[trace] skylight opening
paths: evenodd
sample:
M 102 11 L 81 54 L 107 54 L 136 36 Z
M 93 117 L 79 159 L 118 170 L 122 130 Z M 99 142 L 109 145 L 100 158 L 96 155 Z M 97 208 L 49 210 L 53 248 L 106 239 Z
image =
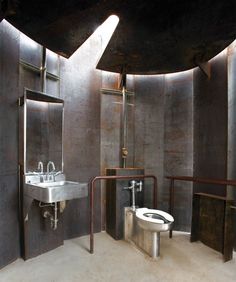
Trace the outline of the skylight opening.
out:
M 84 42 L 70 58 L 70 59 L 75 56 L 78 51 L 82 48 L 86 48 L 86 46 L 88 46 L 90 41 L 95 37 L 100 37 L 102 42 L 102 45 L 100 51 L 99 49 L 98 59 L 100 59 L 100 58 L 108 44 L 119 22 L 119 17 L 115 15 L 111 15 L 99 26 L 97 28 L 91 36 Z M 100 52 L 101 49 L 101 54 Z

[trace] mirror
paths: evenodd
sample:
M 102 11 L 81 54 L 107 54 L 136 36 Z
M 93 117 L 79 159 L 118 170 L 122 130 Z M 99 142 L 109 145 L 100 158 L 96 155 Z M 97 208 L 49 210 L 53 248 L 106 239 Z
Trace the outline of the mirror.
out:
M 64 102 L 60 99 L 46 95 L 42 93 L 25 89 L 24 104 L 25 108 L 24 113 L 25 142 L 24 146 L 25 156 L 24 164 L 25 172 L 29 172 L 36 171 L 38 166 L 38 162 L 42 161 L 44 165 L 44 172 L 49 161 L 53 161 L 55 165 L 56 171 L 63 171 L 63 158 L 62 145 Z

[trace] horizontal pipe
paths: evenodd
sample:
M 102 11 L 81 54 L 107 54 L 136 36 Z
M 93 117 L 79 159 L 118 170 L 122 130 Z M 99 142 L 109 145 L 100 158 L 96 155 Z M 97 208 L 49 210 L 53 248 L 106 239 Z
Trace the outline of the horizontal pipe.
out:
M 27 69 L 40 75 L 41 71 L 40 67 L 36 66 L 32 64 L 28 63 L 21 59 L 20 61 L 20 65 L 26 69 Z M 51 73 L 47 71 L 46 73 L 46 77 L 52 80 L 58 81 L 59 79 L 60 81 L 60 77 Z
M 126 180 L 133 179 L 138 179 L 152 178 L 153 180 L 154 187 L 153 192 L 153 205 L 155 209 L 157 206 L 157 180 L 156 176 L 152 175 L 132 175 L 130 176 L 97 176 L 92 179 L 89 184 L 90 190 L 90 253 L 93 254 L 94 252 L 94 192 L 95 182 L 99 180 L 123 180 L 128 179 Z
M 196 183 L 207 184 L 213 184 L 225 186 L 224 185 L 236 186 L 236 180 L 218 179 L 201 178 L 188 176 L 166 176 L 165 178 L 170 180 L 169 200 L 169 211 L 171 215 L 173 215 L 174 207 L 174 182 L 175 180 L 182 181 L 187 181 Z M 170 238 L 172 238 L 172 230 L 170 230 L 169 235 Z
M 100 90 L 101 94 L 112 95 L 122 96 L 123 94 L 122 95 L 122 90 L 114 89 L 109 89 L 103 88 Z M 134 92 L 126 90 L 125 91 L 127 96 L 134 96 Z
M 186 176 L 168 176 L 165 178 L 172 180 L 170 179 L 177 180 L 188 181 L 197 183 L 208 184 L 228 185 L 232 186 L 236 186 L 236 180 L 218 179 L 214 179 L 202 178 Z

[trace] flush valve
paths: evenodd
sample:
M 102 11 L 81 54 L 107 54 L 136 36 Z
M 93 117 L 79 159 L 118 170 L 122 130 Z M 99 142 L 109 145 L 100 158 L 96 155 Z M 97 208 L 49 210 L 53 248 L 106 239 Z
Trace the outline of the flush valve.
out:
M 131 190 L 132 194 L 132 210 L 134 211 L 136 210 L 135 199 L 135 192 L 141 192 L 142 190 L 143 182 L 141 181 L 131 180 L 129 183 L 130 186 L 129 187 L 125 187 L 122 189 L 127 190 Z

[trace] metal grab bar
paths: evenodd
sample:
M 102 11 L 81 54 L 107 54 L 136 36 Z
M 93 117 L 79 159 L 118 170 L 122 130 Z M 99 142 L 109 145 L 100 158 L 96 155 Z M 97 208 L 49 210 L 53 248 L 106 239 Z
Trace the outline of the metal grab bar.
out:
M 93 254 L 94 252 L 94 194 L 95 182 L 99 180 L 120 180 L 139 179 L 152 178 L 153 180 L 153 207 L 156 208 L 157 206 L 157 180 L 156 176 L 152 175 L 132 175 L 130 176 L 97 176 L 92 179 L 89 183 L 90 191 L 90 253 Z

